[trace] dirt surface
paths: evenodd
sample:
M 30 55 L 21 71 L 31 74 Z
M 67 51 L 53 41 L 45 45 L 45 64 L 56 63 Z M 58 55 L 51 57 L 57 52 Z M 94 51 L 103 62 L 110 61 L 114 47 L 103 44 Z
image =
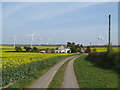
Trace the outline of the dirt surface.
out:
M 48 88 L 48 86 L 52 80 L 52 79 L 57 71 L 66 61 L 75 57 L 76 56 L 72 56 L 68 58 L 67 58 L 64 60 L 63 60 L 57 64 L 52 67 L 49 71 L 36 80 L 29 88 Z
M 61 86 L 61 88 L 80 88 L 78 84 L 74 70 L 73 66 L 74 60 L 78 58 L 80 56 L 73 58 L 68 64 L 68 65 L 66 69 L 65 75 L 64 76 L 64 80 Z

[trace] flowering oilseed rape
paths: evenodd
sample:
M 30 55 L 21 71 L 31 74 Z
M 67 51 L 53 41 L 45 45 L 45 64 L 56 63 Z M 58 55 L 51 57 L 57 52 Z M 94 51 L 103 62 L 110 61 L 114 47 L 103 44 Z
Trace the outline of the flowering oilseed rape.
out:
M 26 64 L 31 62 L 38 61 L 39 59 L 39 61 L 47 59 L 52 57 L 64 55 L 69 55 L 67 54 L 60 54 L 46 53 L 3 53 L 2 56 L 2 62 L 3 68 L 8 67 L 17 67 L 23 64 Z

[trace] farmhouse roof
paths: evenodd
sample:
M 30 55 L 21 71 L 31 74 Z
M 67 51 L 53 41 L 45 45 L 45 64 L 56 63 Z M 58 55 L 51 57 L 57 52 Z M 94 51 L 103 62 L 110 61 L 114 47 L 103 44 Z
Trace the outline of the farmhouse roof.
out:
M 64 45 L 62 45 L 57 49 L 68 49 L 68 47 Z

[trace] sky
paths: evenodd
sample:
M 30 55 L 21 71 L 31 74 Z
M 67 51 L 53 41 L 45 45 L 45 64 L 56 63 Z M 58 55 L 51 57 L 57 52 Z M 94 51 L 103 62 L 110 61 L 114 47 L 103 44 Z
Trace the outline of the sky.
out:
M 2 44 L 2 3 L 0 1 L 0 44 Z
M 70 42 L 74 42 L 77 44 L 89 45 L 91 41 L 93 45 L 103 44 L 107 44 L 108 42 L 108 15 L 111 14 L 112 18 L 111 35 L 112 41 L 111 39 L 112 44 L 117 44 L 118 42 L 118 3 L 116 2 L 3 2 L 2 5 L 2 43 L 5 44 L 13 44 L 15 38 L 16 44 L 30 44 L 31 42 L 31 37 L 27 35 L 30 35 L 35 32 L 33 44 L 47 44 L 45 43 L 54 44 L 64 44 L 69 41 Z M 98 38 L 100 34 L 104 39 L 100 41 Z

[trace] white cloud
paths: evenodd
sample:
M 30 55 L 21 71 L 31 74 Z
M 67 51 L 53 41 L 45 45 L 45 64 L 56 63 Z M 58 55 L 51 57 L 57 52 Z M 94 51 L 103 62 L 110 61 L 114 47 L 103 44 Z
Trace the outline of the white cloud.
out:
M 8 8 L 5 8 L 5 11 L 3 11 L 3 17 L 2 18 L 4 19 L 8 17 L 14 13 L 15 12 L 27 6 L 27 4 L 25 3 L 23 4 L 13 4 L 15 5 Z M 5 6 L 4 5 L 4 7 L 5 7 Z M 3 8 L 3 10 L 4 10 L 4 9 Z
M 61 9 L 56 11 L 51 11 L 44 13 L 38 13 L 36 16 L 36 14 L 32 16 L 28 17 L 28 20 L 35 20 L 40 19 L 47 18 L 59 15 L 70 12 L 74 10 L 83 8 L 93 6 L 99 4 L 101 4 L 99 3 L 101 2 L 97 3 L 93 2 L 95 3 L 83 3 L 85 4 L 81 3 L 78 3 L 70 6 L 66 8 Z

